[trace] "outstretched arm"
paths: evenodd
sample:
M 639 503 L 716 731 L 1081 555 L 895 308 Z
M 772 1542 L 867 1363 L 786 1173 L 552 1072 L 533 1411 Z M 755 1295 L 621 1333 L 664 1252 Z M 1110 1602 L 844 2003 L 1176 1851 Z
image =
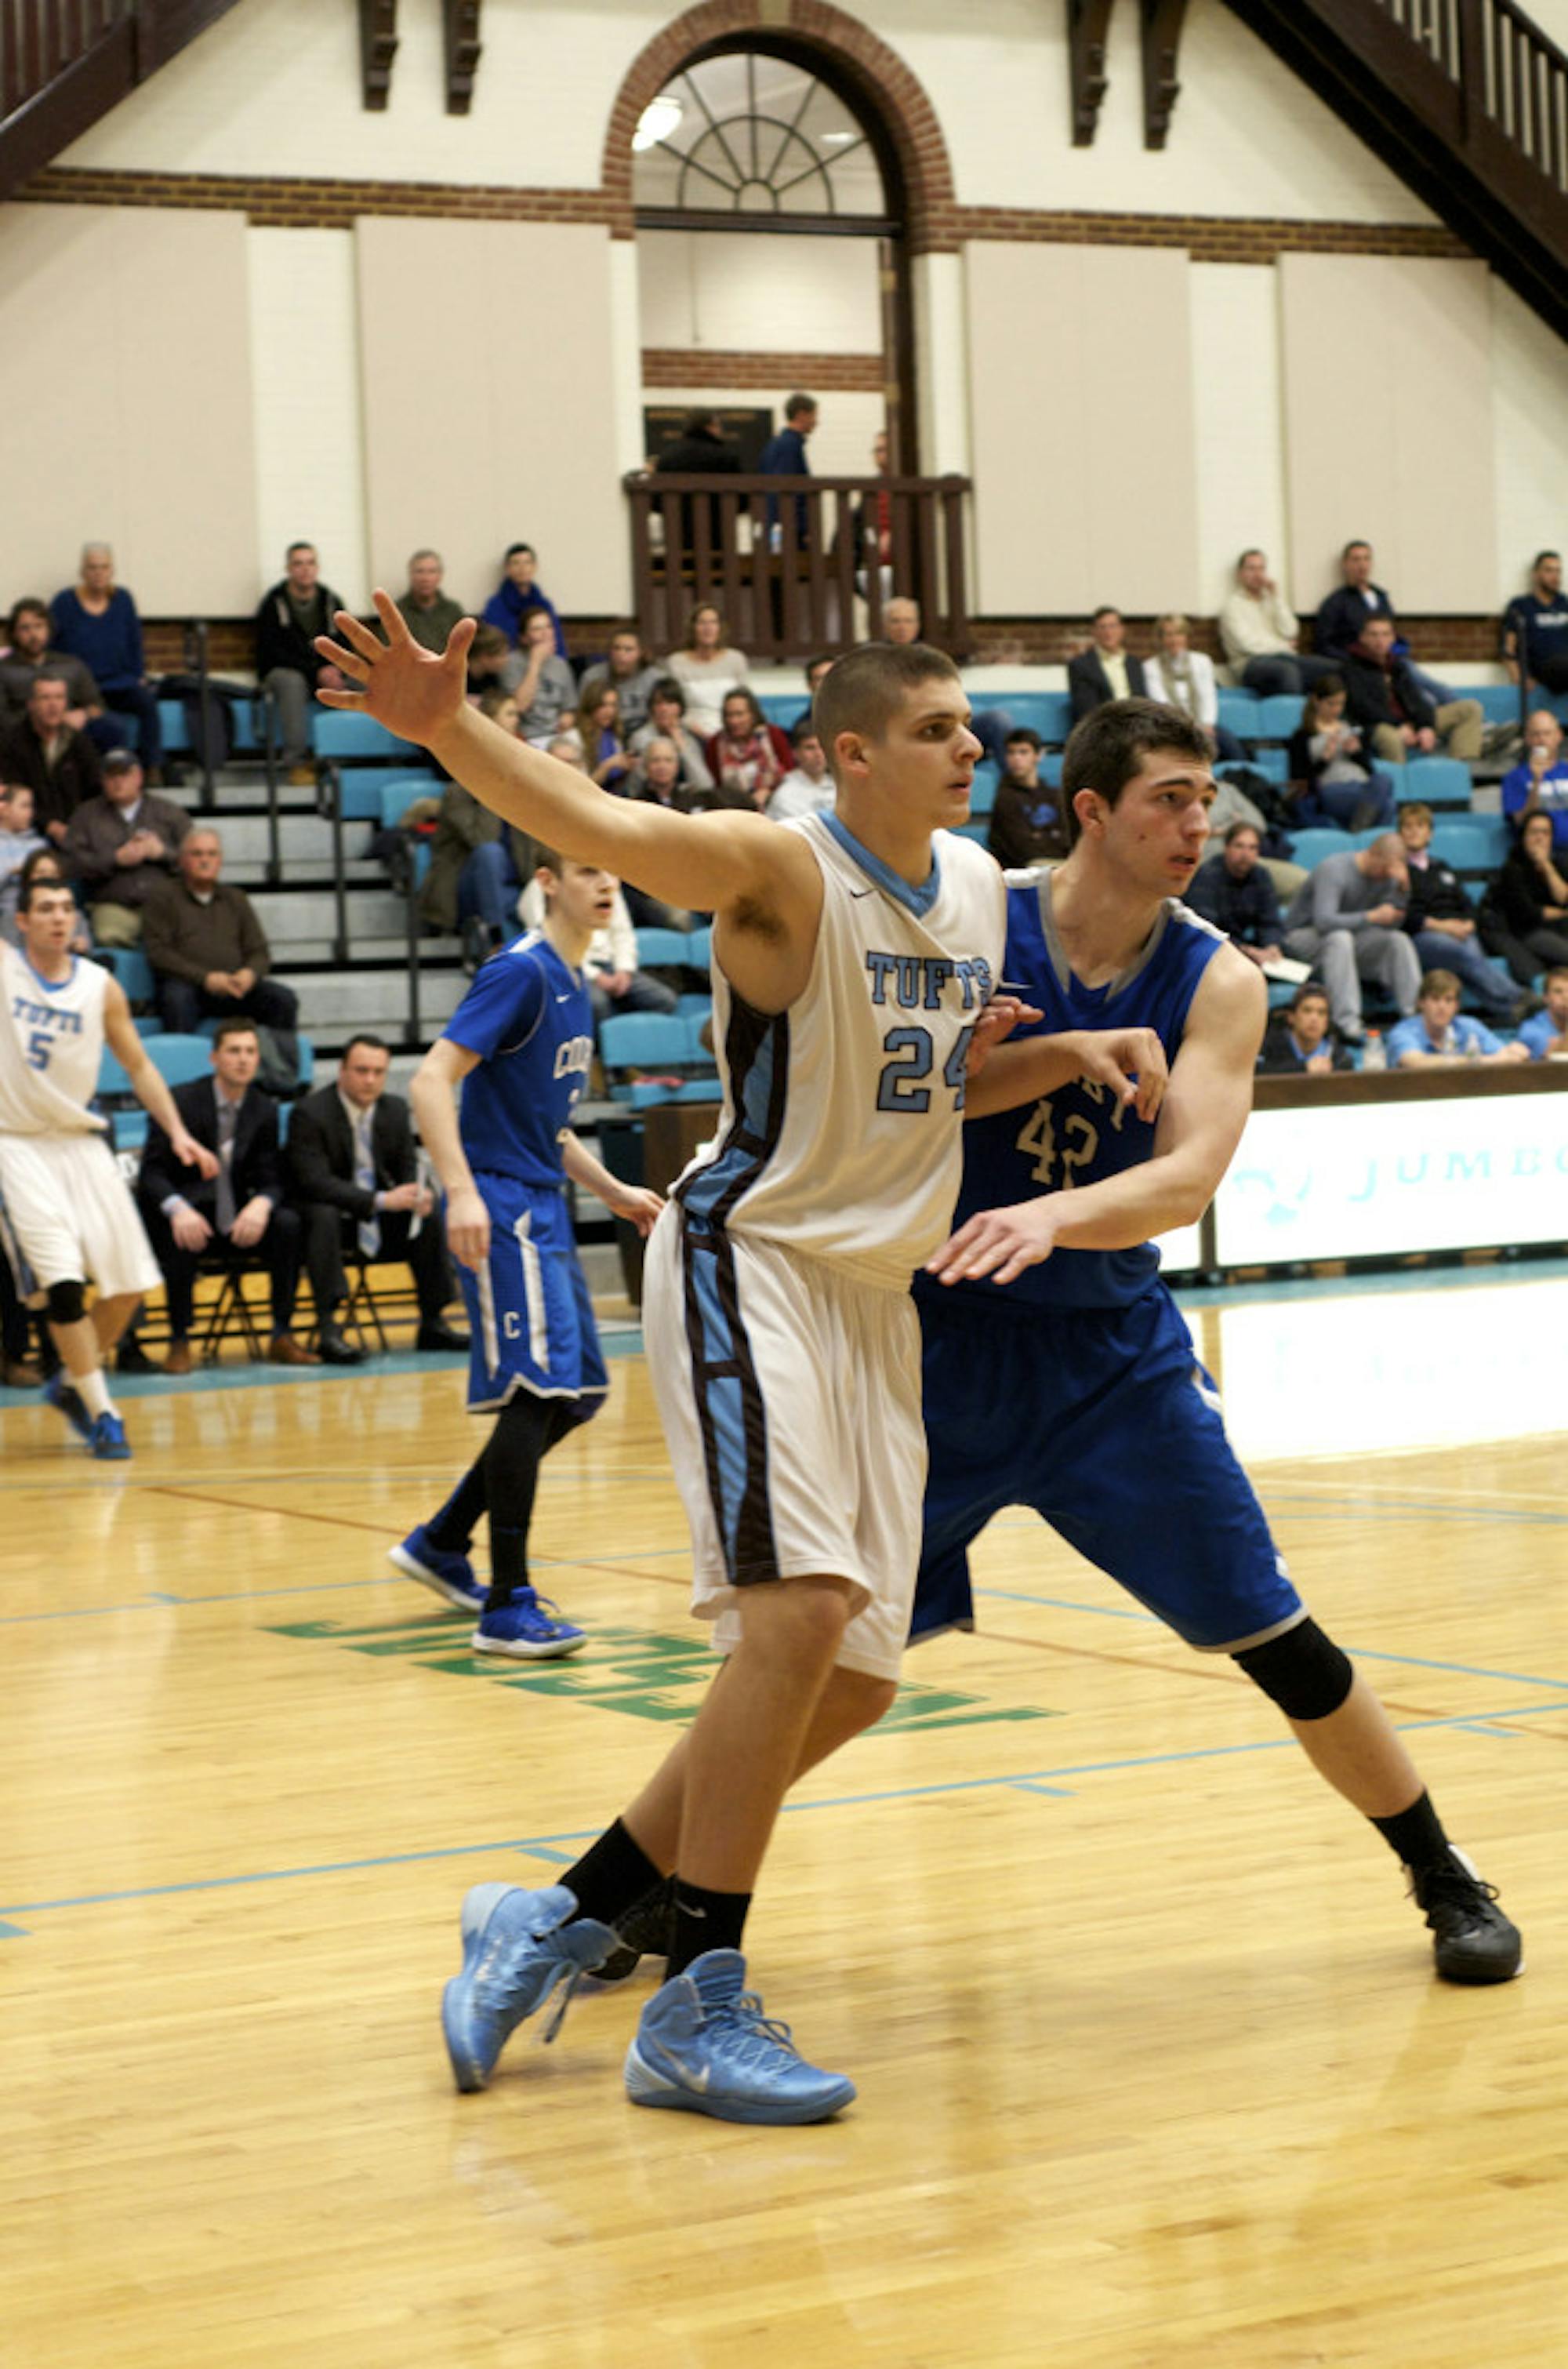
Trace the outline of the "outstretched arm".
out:
M 1092 1185 L 1052 1193 L 1009 1208 L 977 1213 L 929 1263 L 929 1271 L 948 1284 L 988 1276 L 1004 1285 L 1059 1247 L 1091 1250 L 1127 1249 L 1203 1215 L 1232 1158 L 1251 1108 L 1253 1076 L 1266 1012 L 1265 986 L 1255 968 L 1229 947 L 1217 954 L 1198 989 L 1160 1112 L 1152 1159 Z
M 340 611 L 336 620 L 341 642 L 320 636 L 316 649 L 361 689 L 319 692 L 325 704 L 369 713 L 399 736 L 423 743 L 466 789 L 508 821 L 571 858 L 601 865 L 666 901 L 714 911 L 752 899 L 776 908 L 795 897 L 809 910 L 817 890 L 816 865 L 807 846 L 751 812 L 690 817 L 650 804 L 612 798 L 574 769 L 506 734 L 465 702 L 465 659 L 476 626 L 471 618 L 458 624 L 440 658 L 419 648 L 389 595 L 378 589 L 373 597 L 385 640 Z

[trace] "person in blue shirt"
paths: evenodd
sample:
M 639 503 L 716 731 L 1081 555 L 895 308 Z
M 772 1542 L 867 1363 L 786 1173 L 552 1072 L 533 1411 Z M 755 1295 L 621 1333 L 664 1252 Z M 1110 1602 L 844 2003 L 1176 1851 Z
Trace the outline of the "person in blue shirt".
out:
M 50 611 L 53 647 L 86 664 L 104 698 L 112 743 L 134 741 L 150 784 L 161 786 L 164 752 L 155 682 L 146 674 L 141 622 L 132 594 L 114 582 L 114 557 L 108 544 L 89 543 L 82 547 L 79 584 L 56 593 Z
M 911 1638 L 975 1625 L 968 1548 L 996 1513 L 1024 1504 L 1197 1650 L 1230 1657 L 1279 1708 L 1319 1771 L 1377 1827 L 1411 1873 L 1413 1894 L 1434 1933 L 1438 1974 L 1467 1984 L 1503 1981 L 1519 1971 L 1520 1936 L 1448 1838 L 1412 1760 L 1370 1688 L 1307 1612 L 1227 1436 L 1216 1391 L 1160 1271 L 1152 1237 L 1199 1219 L 1230 1164 L 1247 1120 L 1267 997 L 1258 968 L 1178 900 L 1202 858 L 1214 788 L 1207 738 L 1181 712 L 1132 699 L 1103 707 L 1072 732 L 1061 783 L 1073 851 L 1062 866 L 1009 886 L 1005 976 L 1039 1013 L 969 1085 L 963 1177 L 952 1236 L 915 1283 L 924 1337 L 924 1416 L 931 1459 Z M 1082 1079 L 1055 1083 L 1041 1044 L 1038 1102 L 1006 1109 L 1036 1036 L 1085 1028 L 1139 1030 L 1144 1048 L 1121 1093 Z
M 811 474 L 806 443 L 818 423 L 818 406 L 815 398 L 798 391 L 788 397 L 784 406 L 785 425 L 770 439 L 760 456 L 759 474 L 784 476 L 804 476 Z M 808 537 L 807 503 L 803 495 L 795 502 L 797 546 L 805 547 Z M 776 531 L 779 523 L 779 506 L 776 498 L 769 497 L 768 508 L 770 528 Z
M 617 1182 L 578 1142 L 570 1123 L 593 1060 L 593 1024 L 582 963 L 593 933 L 606 924 L 618 883 L 610 873 L 541 851 L 538 876 L 546 897 L 546 922 L 494 955 L 479 972 L 411 1082 L 410 1094 L 423 1139 L 445 1192 L 447 1240 L 458 1265 L 471 1324 L 468 1411 L 498 1416 L 487 1446 L 439 1512 L 390 1551 L 395 1565 L 459 1607 L 479 1609 L 475 1650 L 532 1659 L 569 1654 L 587 1640 L 530 1585 L 526 1550 L 540 1464 L 552 1447 L 598 1411 L 609 1388 L 586 1280 L 576 1250 L 566 1184 L 570 1177 L 647 1235 L 663 1206 L 658 1195 Z M 487 1515 L 493 1575 L 487 1591 L 477 1583 L 467 1551 L 481 1513 Z
M 1387 1037 L 1387 1058 L 1390 1068 L 1448 1067 L 1461 1062 L 1512 1066 L 1532 1058 L 1529 1047 L 1516 1040 L 1504 1042 L 1474 1016 L 1459 1013 L 1460 980 L 1455 973 L 1443 968 L 1430 968 L 1422 976 L 1416 1013 L 1396 1024 Z
M 1560 554 L 1549 550 L 1539 553 L 1532 564 L 1530 590 L 1509 602 L 1502 619 L 1500 654 L 1512 680 L 1538 681 L 1553 693 L 1568 691 L 1568 601 L 1562 589 L 1562 566 Z
M 1299 984 L 1288 1006 L 1271 1014 L 1258 1066 L 1263 1074 L 1325 1075 L 1355 1069 L 1354 1056 L 1332 1025 L 1328 992 L 1322 984 L 1310 980 Z
M 485 606 L 483 621 L 501 630 L 514 647 L 521 642 L 522 623 L 529 611 L 541 610 L 548 616 L 554 630 L 556 656 L 567 658 L 566 637 L 555 607 L 536 583 L 537 557 L 532 546 L 520 541 L 507 547 L 504 563 L 505 574 L 497 590 Z
M 1556 715 L 1547 708 L 1531 713 L 1527 723 L 1525 758 L 1504 776 L 1501 784 L 1501 809 L 1517 830 L 1528 815 L 1541 811 L 1551 815 L 1554 850 L 1568 854 L 1568 764 L 1562 760 L 1563 731 Z
M 1568 1056 L 1568 967 L 1559 966 L 1551 969 L 1545 978 L 1545 1009 L 1528 1019 L 1517 1031 L 1517 1041 L 1525 1047 L 1532 1060 Z

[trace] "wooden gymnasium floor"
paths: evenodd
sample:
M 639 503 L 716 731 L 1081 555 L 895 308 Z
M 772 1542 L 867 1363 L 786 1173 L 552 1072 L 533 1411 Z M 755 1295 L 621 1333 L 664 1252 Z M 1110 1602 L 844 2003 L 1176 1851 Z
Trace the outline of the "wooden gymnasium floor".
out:
M 1314 1608 L 1380 1684 L 1448 1816 L 1528 1931 L 1529 1973 L 1498 1993 L 1441 1988 L 1391 1856 L 1311 1776 L 1265 1704 L 1227 1665 L 1193 1657 L 1024 1516 L 999 1522 L 978 1555 L 984 1634 L 926 1648 L 892 1720 L 810 1780 L 782 1825 L 750 1937 L 756 1976 L 817 2060 L 853 2071 L 861 2100 L 838 2125 L 770 2133 L 633 2110 L 618 2068 L 645 1982 L 578 2000 L 554 2047 L 521 2034 L 486 2096 L 452 2094 L 435 2019 L 464 1886 L 482 1877 L 547 1881 L 613 1808 L 697 1700 L 706 1664 L 684 1615 L 684 1539 L 639 1358 L 618 1359 L 610 1410 L 549 1466 L 535 1531 L 546 1584 L 593 1632 L 570 1665 L 477 1667 L 462 1621 L 384 1569 L 383 1548 L 433 1504 L 475 1441 L 450 1364 L 223 1387 L 144 1386 L 130 1403 L 136 1461 L 95 1468 L 44 1410 L 9 1401 L 0 1420 L 6 1800 L 0 1917 L 0 2352 L 11 2369 L 597 2369 L 882 2363 L 930 2369 L 1287 2369 L 1568 2362 L 1568 1917 L 1562 1827 L 1568 1725 L 1568 1279 L 1243 1298 L 1194 1317 L 1285 1547 Z

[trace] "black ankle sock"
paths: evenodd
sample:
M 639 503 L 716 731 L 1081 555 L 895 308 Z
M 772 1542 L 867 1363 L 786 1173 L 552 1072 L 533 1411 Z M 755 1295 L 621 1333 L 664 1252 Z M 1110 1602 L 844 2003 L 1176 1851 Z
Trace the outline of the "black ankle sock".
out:
M 752 1895 L 749 1893 L 740 1894 L 705 1890 L 677 1875 L 675 1885 L 675 1926 L 673 1940 L 667 1962 L 666 1979 L 680 1974 L 696 1958 L 709 1951 L 722 1949 L 741 1950 L 743 1931 Z
M 619 1817 L 559 1881 L 578 1898 L 578 1914 L 609 1925 L 660 1882 L 664 1871 L 647 1858 Z
M 428 1539 L 439 1551 L 462 1553 L 467 1551 L 475 1529 L 487 1505 L 484 1471 L 485 1459 L 481 1457 L 459 1482 L 450 1497 L 426 1526 Z
M 1428 1794 L 1425 1790 L 1412 1806 L 1395 1816 L 1370 1820 L 1403 1864 L 1417 1871 L 1446 1862 L 1451 1846 Z

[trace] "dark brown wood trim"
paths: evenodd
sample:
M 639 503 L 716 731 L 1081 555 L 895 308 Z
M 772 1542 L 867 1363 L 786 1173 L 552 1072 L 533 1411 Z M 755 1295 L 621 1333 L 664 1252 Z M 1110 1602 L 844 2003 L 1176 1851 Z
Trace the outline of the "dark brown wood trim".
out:
M 446 84 L 446 112 L 464 116 L 469 112 L 482 45 L 479 37 L 480 0 L 442 0 Z
M 368 111 L 384 111 L 388 103 L 394 62 L 398 46 L 396 28 L 397 0 L 359 0 L 360 17 L 362 104 Z
M 1140 0 L 1140 24 L 1144 119 L 1144 143 L 1146 149 L 1159 151 L 1165 147 L 1172 116 L 1181 86 L 1177 71 L 1181 39 L 1188 0 Z
M 1090 147 L 1094 142 L 1100 110 L 1108 88 L 1106 56 L 1108 29 L 1114 0 L 1067 0 L 1070 89 L 1072 143 L 1075 147 Z

